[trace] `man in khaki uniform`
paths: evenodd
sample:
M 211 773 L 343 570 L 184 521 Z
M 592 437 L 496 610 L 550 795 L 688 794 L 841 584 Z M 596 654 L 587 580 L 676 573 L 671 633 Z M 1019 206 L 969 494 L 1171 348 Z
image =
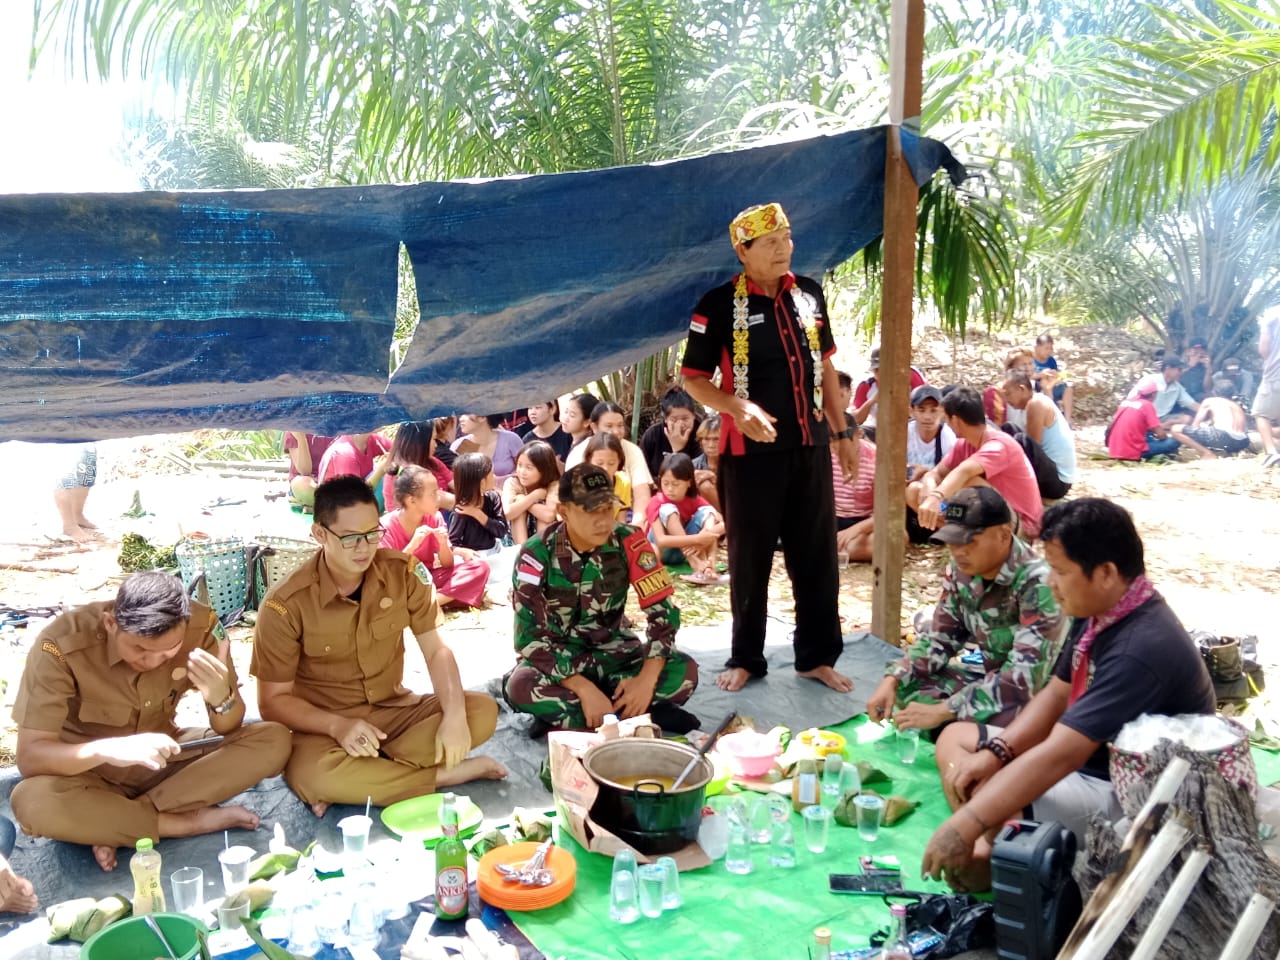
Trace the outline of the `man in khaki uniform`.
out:
M 267 594 L 259 611 L 251 669 L 257 680 L 261 715 L 285 724 L 293 730 L 293 752 L 284 774 L 292 789 L 321 817 L 331 803 L 363 803 L 369 796 L 379 807 L 473 779 L 501 779 L 508 771 L 490 756 L 466 756 L 472 747 L 490 738 L 496 726 L 497 704 L 491 697 L 463 691 L 456 661 L 437 633 L 438 609 L 429 571 L 411 555 L 376 547 L 381 538 L 378 507 L 372 491 L 362 479 L 345 475 L 320 484 L 316 491 L 312 535 L 321 546 L 315 557 Z M 415 695 L 403 686 L 404 628 L 410 627 L 422 650 L 435 693 Z
M 131 576 L 121 586 L 114 602 L 93 603 L 64 613 L 38 635 L 28 657 L 13 713 L 18 726 L 17 765 L 24 778 L 14 789 L 10 802 L 16 818 L 27 834 L 91 845 L 97 862 L 106 871 L 116 867 L 118 846 L 133 846 L 138 839 L 196 835 L 236 827 L 256 829 L 260 818 L 242 806 L 215 806 L 282 768 L 290 750 L 288 730 L 276 723 L 242 724 L 245 712 L 224 631 L 212 609 L 190 602 L 181 582 L 171 575 L 148 571 Z M 211 729 L 179 729 L 174 722 L 178 701 L 194 687 L 204 699 Z M 184 750 L 180 744 L 214 734 L 226 737 L 220 745 Z

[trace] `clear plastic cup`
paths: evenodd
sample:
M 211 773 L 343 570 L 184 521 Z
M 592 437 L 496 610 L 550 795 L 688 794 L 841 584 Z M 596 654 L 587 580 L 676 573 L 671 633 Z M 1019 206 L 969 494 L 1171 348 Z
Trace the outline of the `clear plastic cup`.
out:
M 770 842 L 772 826 L 772 818 L 769 800 L 771 795 L 761 795 L 756 797 L 751 801 L 748 826 L 750 839 L 755 843 L 766 844 Z
M 679 888 L 679 874 L 678 867 L 674 858 L 669 856 L 663 856 L 657 861 L 657 865 L 663 869 L 662 904 L 664 910 L 676 909 L 683 903 Z
M 255 853 L 252 847 L 237 845 L 226 848 L 218 854 L 222 875 L 224 894 L 228 896 L 245 888 L 249 883 L 250 865 Z
M 910 765 L 915 763 L 919 745 L 920 733 L 919 729 L 898 729 L 897 734 L 897 751 L 899 762 Z
M 752 854 L 752 843 L 746 827 L 741 823 L 731 819 L 729 827 L 728 844 L 725 856 L 725 867 L 729 872 L 742 875 L 749 874 L 755 869 Z
M 821 781 L 821 805 L 833 810 L 837 805 L 841 797 L 841 775 L 844 764 L 841 756 L 837 754 L 830 754 L 825 757 L 824 762 Z
M 831 810 L 819 805 L 812 805 L 803 809 L 804 828 L 806 846 L 811 853 L 820 854 L 825 851 L 828 841 L 831 821 L 833 817 Z
M 343 834 L 344 873 L 349 867 L 358 866 L 367 861 L 368 840 L 372 821 L 370 817 L 363 815 L 354 815 L 343 818 L 337 824 Z
M 664 868 L 656 863 L 640 865 L 638 871 L 640 912 L 646 917 L 653 918 L 660 917 L 663 912 L 663 884 L 665 873 Z
M 861 784 L 860 775 L 856 763 L 847 762 L 842 764 L 840 775 L 840 794 L 842 798 L 850 792 L 856 794 L 861 792 Z
M 342 889 L 339 881 L 333 880 L 321 884 L 322 891 L 315 913 L 315 919 L 318 937 L 323 943 L 336 944 L 343 938 L 350 911 L 350 904 Z
M 629 924 L 639 919 L 640 913 L 636 857 L 631 850 L 620 850 L 614 857 L 610 890 L 610 918 L 616 923 Z
M 322 946 L 316 922 L 316 911 L 309 902 L 294 907 L 290 914 L 290 934 L 287 948 L 292 953 L 304 956 L 312 956 L 320 951 Z
M 794 832 L 792 823 L 788 819 L 773 824 L 769 855 L 769 864 L 776 868 L 786 869 L 795 868 L 797 859 Z
M 228 906 L 224 903 L 219 905 L 217 910 L 220 930 L 229 931 L 239 929 L 243 926 L 243 920 L 250 916 L 250 904 L 247 897 L 237 905 Z
M 861 839 L 867 842 L 874 842 L 877 838 L 884 807 L 884 801 L 882 797 L 870 794 L 861 794 L 854 799 L 858 829 Z
M 172 873 L 170 878 L 173 895 L 173 911 L 193 915 L 200 914 L 204 901 L 204 875 L 202 869 L 195 867 L 182 867 Z
M 378 940 L 379 920 L 376 898 L 376 885 L 371 882 L 363 882 L 358 885 L 352 904 L 347 929 L 349 942 L 356 944 L 376 944 Z

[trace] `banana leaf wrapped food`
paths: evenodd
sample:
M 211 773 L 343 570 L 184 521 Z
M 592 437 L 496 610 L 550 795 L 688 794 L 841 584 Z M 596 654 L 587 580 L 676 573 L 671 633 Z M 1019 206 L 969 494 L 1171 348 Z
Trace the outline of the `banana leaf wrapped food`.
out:
M 120 895 L 113 895 L 97 900 L 90 898 L 79 898 L 62 902 L 48 908 L 47 912 L 50 928 L 48 942 L 52 943 L 64 939 L 84 942 L 104 927 L 130 914 L 132 908 L 128 899 Z
M 502 830 L 494 828 L 487 831 L 476 839 L 470 848 L 470 854 L 477 859 L 497 847 L 508 845 L 508 839 Z
M 516 807 L 513 812 L 513 821 L 517 838 L 525 841 L 536 842 L 542 842 L 552 837 L 552 823 L 549 817 L 536 811 L 521 807 Z

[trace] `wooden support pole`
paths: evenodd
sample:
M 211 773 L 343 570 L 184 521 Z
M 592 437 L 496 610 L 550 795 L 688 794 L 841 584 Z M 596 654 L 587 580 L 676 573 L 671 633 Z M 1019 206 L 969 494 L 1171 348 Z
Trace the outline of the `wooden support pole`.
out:
M 1129 960 L 1154 960 L 1158 950 L 1163 943 L 1200 876 L 1211 858 L 1211 850 L 1201 847 L 1191 853 L 1174 880 Z
M 1109 900 L 1075 950 L 1065 949 L 1059 953 L 1058 960 L 1103 960 L 1111 955 L 1111 949 L 1160 876 L 1191 835 L 1191 822 L 1188 816 L 1183 815 L 1166 822 Z
M 872 633 L 895 645 L 901 637 L 901 587 L 905 546 L 905 508 L 906 432 L 910 379 L 918 190 L 902 152 L 900 130 L 902 126 L 918 128 L 921 109 L 924 24 L 924 0 L 892 0 L 890 36 L 890 92 L 884 203 L 883 275 L 876 425 L 877 460 L 874 486 L 873 585 Z
M 1275 907 L 1275 903 L 1261 894 L 1255 892 L 1249 901 L 1221 954 L 1218 960 L 1245 960 L 1252 956 L 1254 946 L 1264 929 Z

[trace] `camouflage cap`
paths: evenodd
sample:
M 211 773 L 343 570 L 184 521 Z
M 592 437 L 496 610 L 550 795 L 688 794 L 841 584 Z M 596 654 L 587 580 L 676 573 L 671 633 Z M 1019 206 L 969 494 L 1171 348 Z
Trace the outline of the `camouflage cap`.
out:
M 559 484 L 559 502 L 578 505 L 588 511 L 594 511 L 607 504 L 617 504 L 621 502 L 614 492 L 614 482 L 602 468 L 588 464 L 579 464 L 566 472 L 561 478 Z

